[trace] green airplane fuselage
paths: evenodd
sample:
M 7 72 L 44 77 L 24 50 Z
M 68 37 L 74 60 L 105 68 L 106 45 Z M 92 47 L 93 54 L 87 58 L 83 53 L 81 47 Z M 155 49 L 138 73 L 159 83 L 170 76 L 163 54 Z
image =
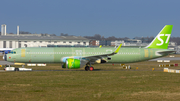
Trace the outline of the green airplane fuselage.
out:
M 48 48 L 22 48 L 14 49 L 12 53 L 7 54 L 7 61 L 11 62 L 36 63 L 61 63 L 66 61 L 63 59 L 71 58 L 75 58 L 89 56 L 94 56 L 99 55 L 112 53 L 116 48 L 92 48 L 88 47 L 84 48 L 68 47 L 62 47 L 60 48 L 56 47 L 52 48 L 46 47 Z M 168 49 L 159 49 L 141 48 L 121 48 L 117 54 L 103 58 L 109 63 L 129 63 L 143 61 L 149 60 L 155 58 L 161 57 L 167 55 L 169 54 L 164 54 L 162 55 L 157 52 L 164 51 L 168 51 Z M 111 59 L 108 59 L 109 58 Z

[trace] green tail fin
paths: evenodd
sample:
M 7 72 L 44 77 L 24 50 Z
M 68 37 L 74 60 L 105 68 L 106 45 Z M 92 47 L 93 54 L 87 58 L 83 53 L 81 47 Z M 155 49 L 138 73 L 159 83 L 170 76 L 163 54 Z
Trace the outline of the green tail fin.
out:
M 173 26 L 174 25 L 165 25 L 164 27 L 154 39 L 146 48 L 150 48 L 163 49 L 167 49 L 168 47 L 169 42 L 172 30 Z

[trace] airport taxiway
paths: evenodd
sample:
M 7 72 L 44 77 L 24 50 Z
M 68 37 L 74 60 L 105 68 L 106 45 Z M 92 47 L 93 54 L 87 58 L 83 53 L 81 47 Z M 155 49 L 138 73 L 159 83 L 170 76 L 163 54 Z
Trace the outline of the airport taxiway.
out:
M 5 64 L 10 65 L 14 65 L 14 63 L 5 61 L 0 61 L 0 65 L 7 65 Z
M 34 70 L 30 71 L 14 71 L 15 72 L 46 72 L 49 71 L 47 72 L 61 71 L 70 71 L 68 72 L 73 71 L 86 71 L 84 70 Z M 129 70 L 124 69 L 114 70 L 105 70 L 97 69 L 92 70 L 95 71 L 153 71 L 149 69 L 150 70 L 131 70 L 133 69 Z M 0 70 L 0 72 L 14 72 L 12 71 L 10 71 Z M 164 71 L 162 70 L 152 70 L 155 71 Z
M 160 58 L 149 60 L 150 61 L 165 60 L 180 60 L 180 57 L 163 57 L 161 58 Z M 0 61 L 0 65 L 4 65 L 8 64 L 9 65 L 14 65 L 14 63 L 5 61 Z

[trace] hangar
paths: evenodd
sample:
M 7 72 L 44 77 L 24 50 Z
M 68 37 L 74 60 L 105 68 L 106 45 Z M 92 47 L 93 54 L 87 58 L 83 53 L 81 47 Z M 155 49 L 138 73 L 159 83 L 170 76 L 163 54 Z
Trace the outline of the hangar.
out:
M 13 48 L 30 47 L 40 47 L 57 46 L 77 46 L 75 45 L 82 46 L 89 46 L 89 42 L 90 40 L 86 38 L 79 36 L 59 36 L 48 34 L 20 34 L 19 31 L 19 26 L 17 26 L 17 34 L 10 34 L 6 33 L 6 24 L 2 24 L 4 25 L 1 25 L 1 29 L 0 44 L 0 48 Z
M 54 36 L 46 35 L 48 36 L 43 36 L 40 34 L 34 34 L 34 36 L 22 35 L 1 35 L 0 38 L 0 48 L 13 48 L 30 47 L 47 47 L 49 45 L 68 45 L 73 46 L 78 45 L 85 46 L 89 46 L 89 42 L 90 40 L 83 37 L 77 36 L 79 37 L 75 36 Z

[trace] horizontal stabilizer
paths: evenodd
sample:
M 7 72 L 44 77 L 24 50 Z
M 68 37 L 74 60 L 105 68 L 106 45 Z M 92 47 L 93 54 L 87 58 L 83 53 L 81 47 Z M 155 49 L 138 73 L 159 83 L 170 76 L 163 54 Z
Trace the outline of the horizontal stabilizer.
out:
M 161 54 L 166 54 L 175 53 L 177 51 L 162 51 L 157 53 Z

